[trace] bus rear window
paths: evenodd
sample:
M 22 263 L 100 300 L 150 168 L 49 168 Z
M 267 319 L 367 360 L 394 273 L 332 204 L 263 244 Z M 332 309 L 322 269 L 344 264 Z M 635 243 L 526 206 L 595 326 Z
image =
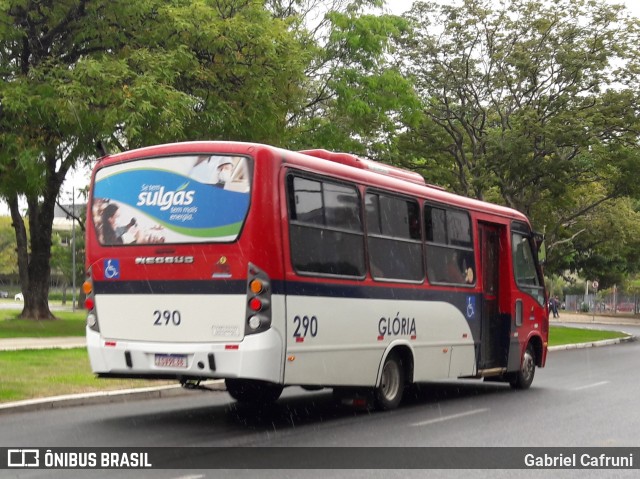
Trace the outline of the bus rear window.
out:
M 96 174 L 93 188 L 92 213 L 95 232 L 101 245 L 116 245 L 158 243 L 174 244 L 212 242 L 229 242 L 237 239 L 249 209 L 251 163 L 247 157 L 204 154 L 136 160 L 101 168 Z

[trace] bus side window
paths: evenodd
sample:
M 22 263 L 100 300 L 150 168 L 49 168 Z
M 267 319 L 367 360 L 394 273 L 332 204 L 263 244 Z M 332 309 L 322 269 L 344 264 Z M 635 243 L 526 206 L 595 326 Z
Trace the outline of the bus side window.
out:
M 419 207 L 416 201 L 375 193 L 366 193 L 365 202 L 367 214 L 367 240 L 369 252 L 369 262 L 372 276 L 376 279 L 386 279 L 416 281 L 422 281 L 424 277 L 422 241 L 420 230 L 420 218 Z
M 338 183 L 323 179 L 305 178 L 291 174 L 287 180 L 289 204 L 290 243 L 292 263 L 295 270 L 301 273 L 358 277 L 364 277 L 365 272 L 364 253 L 364 237 L 362 229 L 360 198 L 359 193 L 355 186 Z
M 514 275 L 519 289 L 531 295 L 542 305 L 545 303 L 543 282 L 539 276 L 534 257 L 534 253 L 535 249 L 531 243 L 531 239 L 522 233 L 513 230 L 512 237 L 512 248 Z
M 459 210 L 441 208 L 425 204 L 425 215 L 427 272 L 429 281 L 433 283 L 474 285 L 476 280 L 475 275 L 475 261 L 470 218 L 467 212 Z

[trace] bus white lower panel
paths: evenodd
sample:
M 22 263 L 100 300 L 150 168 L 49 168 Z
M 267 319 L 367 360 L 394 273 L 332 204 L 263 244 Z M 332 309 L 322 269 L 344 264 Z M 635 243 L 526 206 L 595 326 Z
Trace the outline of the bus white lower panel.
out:
M 87 346 L 93 373 L 150 376 L 158 375 L 193 376 L 207 378 L 231 378 L 240 377 L 274 382 L 278 383 L 282 381 L 283 352 L 284 348 L 282 339 L 278 332 L 272 329 L 263 333 L 246 336 L 240 343 L 168 343 L 105 339 L 97 332 L 87 329 Z M 210 369 L 209 354 L 214 354 L 215 370 Z M 166 358 L 171 359 L 175 366 L 158 366 L 157 363 L 167 363 Z M 127 363 L 125 352 L 130 356 L 130 367 Z
M 246 295 L 218 295 L 140 294 L 136 295 L 116 294 L 104 294 L 95 296 L 97 314 L 101 332 L 105 338 L 121 340 L 171 342 L 190 342 L 237 341 L 242 339 L 244 335 L 246 307 Z
M 285 366 L 285 383 L 290 384 L 339 386 L 343 385 L 360 386 L 373 386 L 377 382 L 386 351 L 397 346 L 405 347 L 410 350 L 414 360 L 414 381 L 425 381 L 472 375 L 476 369 L 474 342 L 469 325 L 463 313 L 452 304 L 442 301 L 424 301 L 295 296 L 289 296 L 287 300 L 287 362 Z

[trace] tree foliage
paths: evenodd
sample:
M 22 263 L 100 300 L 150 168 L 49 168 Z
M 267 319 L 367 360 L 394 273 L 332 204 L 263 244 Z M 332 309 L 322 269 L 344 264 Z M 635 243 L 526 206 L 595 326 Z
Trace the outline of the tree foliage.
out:
M 76 293 L 82 290 L 80 288 L 85 279 L 84 256 L 85 258 L 85 243 L 84 232 L 75 224 L 75 234 L 71 231 L 63 230 L 54 232 L 52 240 L 52 247 L 50 264 L 53 272 L 59 276 L 63 292 L 63 304 L 65 304 L 67 297 L 67 289 L 75 284 L 76 288 Z
M 69 169 L 94 157 L 95 140 L 103 140 L 111 148 L 127 148 L 182 139 L 231 139 L 278 140 L 304 69 L 305 56 L 298 45 L 298 36 L 289 30 L 287 23 L 268 14 L 261 2 L 253 0 L 176 0 L 172 1 L 144 0 L 134 2 L 118 0 L 9 0 L 0 4 L 0 193 L 8 201 L 15 229 L 21 285 L 25 295 L 23 317 L 43 319 L 52 317 L 47 304 L 54 204 Z M 26 198 L 29 237 L 18 198 Z
M 638 70 L 640 55 L 638 51 L 640 27 L 637 19 L 629 17 L 623 7 L 592 0 L 563 0 L 548 3 L 529 0 L 490 2 L 483 0 L 466 0 L 456 6 L 417 2 L 410 14 L 415 30 L 403 41 L 408 55 L 405 72 L 413 77 L 423 103 L 423 121 L 419 128 L 410 130 L 402 140 L 415 161 L 422 161 L 418 152 L 434 160 L 437 179 L 449 179 L 449 186 L 465 195 L 498 201 L 528 214 L 540 230 L 545 229 L 552 260 L 547 267 L 559 273 L 565 266 L 580 269 L 588 266 L 574 260 L 585 255 L 577 254 L 569 262 L 561 259 L 572 251 L 581 235 L 597 236 L 599 244 L 621 240 L 611 236 L 611 231 L 593 229 L 607 222 L 606 218 L 621 212 L 611 207 L 614 200 L 640 193 L 633 174 L 640 168 Z
M 15 233 L 12 227 L 10 218 L 6 217 L 0 217 L 0 276 L 17 275 L 18 271 L 17 264 L 17 258 L 15 249 Z
M 376 157 L 389 148 L 400 128 L 409 121 L 419 105 L 410 81 L 401 74 L 397 60 L 398 51 L 394 42 L 408 32 L 408 22 L 400 17 L 379 12 L 383 4 L 380 0 L 335 1 L 325 11 L 317 25 L 309 22 L 309 16 L 317 7 L 318 2 L 311 0 L 301 2 L 300 15 L 306 12 L 304 24 L 308 25 L 310 41 L 308 46 L 314 54 L 306 69 L 303 87 L 305 94 L 304 103 L 296 110 L 292 110 L 288 123 L 289 131 L 287 146 L 300 149 L 318 147 Z
M 380 0 L 6 0 L 0 2 L 0 192 L 10 205 L 21 285 L 25 295 L 24 317 L 51 318 L 45 296 L 49 285 L 53 208 L 69 170 L 95 158 L 94 145 L 99 139 L 112 151 L 177 140 L 249 140 L 298 149 L 316 147 L 346 151 L 391 162 L 421 172 L 431 182 L 444 185 L 461 194 L 506 204 L 527 213 L 547 233 L 551 271 L 560 273 L 567 268 L 614 280 L 640 267 L 636 256 L 635 228 L 640 190 L 634 174 L 640 166 L 638 145 L 640 84 L 639 23 L 622 8 L 595 0 L 561 0 L 557 2 L 465 0 L 455 6 L 417 2 L 405 19 L 384 13 Z

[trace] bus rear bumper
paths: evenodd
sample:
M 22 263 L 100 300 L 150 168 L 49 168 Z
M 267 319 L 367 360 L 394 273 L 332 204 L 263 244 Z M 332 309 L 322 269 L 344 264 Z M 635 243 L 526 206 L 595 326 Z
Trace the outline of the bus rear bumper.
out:
M 100 376 L 109 377 L 131 377 L 155 379 L 224 378 L 243 378 L 282 383 L 284 346 L 280 335 L 273 329 L 258 334 L 245 336 L 242 341 L 231 343 L 164 343 L 105 339 L 98 333 L 87 328 L 87 347 L 93 372 Z

